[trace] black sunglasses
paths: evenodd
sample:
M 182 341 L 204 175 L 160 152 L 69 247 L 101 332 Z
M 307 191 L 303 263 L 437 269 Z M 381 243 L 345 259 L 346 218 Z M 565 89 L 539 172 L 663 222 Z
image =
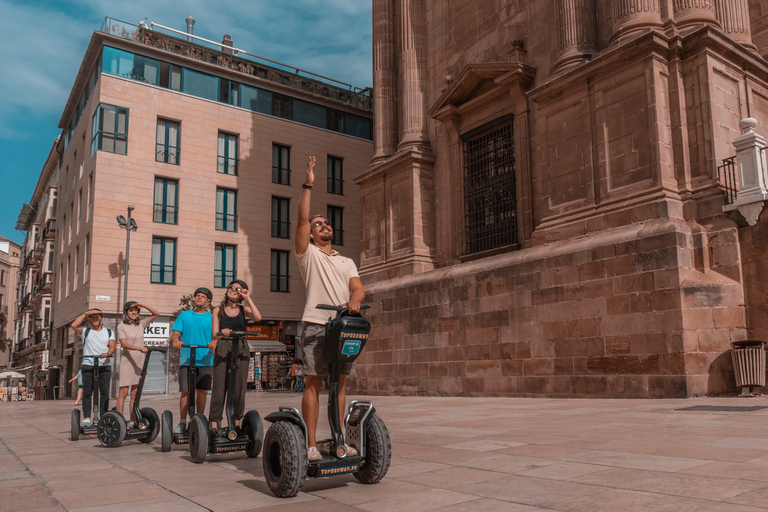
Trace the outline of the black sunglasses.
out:
M 324 225 L 331 227 L 331 222 L 327 220 L 315 220 L 317 221 L 313 221 L 312 226 L 315 227 L 320 227 Z

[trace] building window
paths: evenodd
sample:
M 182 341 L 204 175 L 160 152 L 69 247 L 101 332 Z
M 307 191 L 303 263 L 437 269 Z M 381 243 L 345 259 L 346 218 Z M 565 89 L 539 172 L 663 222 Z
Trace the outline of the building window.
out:
M 329 205 L 327 208 L 327 218 L 330 222 L 333 230 L 333 235 L 332 244 L 344 246 L 344 237 L 343 214 L 343 208 Z
M 6 274 L 5 270 L 1 270 L 0 268 L 0 286 L 5 286 L 6 284 L 6 280 L 5 276 Z
M 170 179 L 155 177 L 154 198 L 153 221 L 158 223 L 177 224 L 178 222 L 177 216 L 178 208 L 178 181 Z
M 151 266 L 151 283 L 175 285 L 176 239 L 168 238 L 153 237 L 152 243 Z
M 271 250 L 271 263 L 270 286 L 270 291 L 275 292 L 289 292 L 289 281 L 290 279 L 288 263 L 289 259 L 289 251 L 275 250 Z
M 166 163 L 177 165 L 179 164 L 180 150 L 180 124 L 174 121 L 159 119 L 157 120 L 156 143 L 156 161 Z
M 214 287 L 219 288 L 225 288 L 232 280 L 236 278 L 236 246 L 221 244 L 216 244 L 215 249 L 214 276 Z
M 272 197 L 272 212 L 271 235 L 274 238 L 282 238 L 286 239 L 290 238 L 290 200 L 286 198 Z
M 328 156 L 327 181 L 327 192 L 332 194 L 343 195 L 343 159 L 338 157 Z
M 470 254 L 518 243 L 517 224 L 514 150 L 512 120 L 508 118 L 490 128 L 482 128 L 463 136 L 465 225 L 466 252 Z
M 272 174 L 272 182 L 277 184 L 290 185 L 290 147 L 274 144 L 273 145 Z
M 116 106 L 105 104 L 100 104 L 97 108 L 92 119 L 92 127 L 91 158 L 97 150 L 125 155 L 127 154 L 128 117 L 129 112 L 128 109 Z
M 217 172 L 232 175 L 237 175 L 238 171 L 238 136 L 219 132 L 218 138 Z
M 222 231 L 237 231 L 237 191 L 220 188 L 217 188 L 216 195 L 216 229 Z

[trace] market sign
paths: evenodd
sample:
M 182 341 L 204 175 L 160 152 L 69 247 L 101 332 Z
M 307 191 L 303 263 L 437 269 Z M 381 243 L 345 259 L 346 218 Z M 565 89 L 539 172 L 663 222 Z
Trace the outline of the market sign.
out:
M 278 340 L 278 325 L 247 325 L 246 328 L 249 340 Z
M 165 347 L 169 345 L 170 331 L 170 322 L 162 320 L 163 321 L 154 321 L 145 328 L 144 335 L 144 346 L 149 347 Z

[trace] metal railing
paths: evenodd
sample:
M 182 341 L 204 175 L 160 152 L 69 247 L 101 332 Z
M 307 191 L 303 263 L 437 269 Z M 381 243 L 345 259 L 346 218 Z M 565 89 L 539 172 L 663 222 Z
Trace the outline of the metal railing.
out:
M 725 204 L 732 204 L 737 197 L 737 186 L 735 156 L 724 159 L 722 164 L 718 167 L 718 175 L 725 192 Z
M 366 109 L 372 109 L 371 87 L 360 88 L 344 82 L 247 52 L 241 49 L 229 47 L 225 45 L 154 23 L 135 25 L 108 17 L 106 17 L 99 31 L 159 49 L 223 67 L 294 88 L 323 96 Z M 159 32 L 155 29 L 161 29 L 171 34 Z M 194 39 L 194 43 L 187 42 L 187 38 Z M 271 63 L 266 66 L 263 62 Z

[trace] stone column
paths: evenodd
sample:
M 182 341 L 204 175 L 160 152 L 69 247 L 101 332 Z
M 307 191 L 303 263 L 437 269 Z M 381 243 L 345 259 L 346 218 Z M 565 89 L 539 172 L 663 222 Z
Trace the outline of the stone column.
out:
M 400 0 L 400 21 L 401 49 L 399 63 L 400 79 L 399 110 L 401 125 L 400 149 L 407 146 L 419 146 L 428 144 L 426 125 L 426 79 L 426 18 L 424 0 Z
M 625 38 L 648 28 L 661 28 L 662 26 L 659 0 L 614 0 L 612 12 L 613 16 L 613 28 L 611 38 L 611 43 L 615 43 Z
M 554 71 L 584 62 L 597 50 L 596 24 L 594 0 L 556 0 L 555 5 L 556 9 L 557 27 L 558 59 L 554 67 Z
M 397 69 L 395 59 L 395 41 L 394 8 L 392 0 L 374 0 L 373 5 L 373 83 L 374 117 L 374 162 L 382 160 L 396 152 L 397 144 Z
M 717 20 L 715 4 L 715 0 L 673 0 L 673 14 L 675 23 L 679 29 L 696 26 L 703 23 L 720 27 Z
M 724 32 L 734 41 L 743 45 L 751 50 L 756 51 L 756 46 L 752 43 L 748 0 L 715 0 L 716 4 L 716 14 Z

